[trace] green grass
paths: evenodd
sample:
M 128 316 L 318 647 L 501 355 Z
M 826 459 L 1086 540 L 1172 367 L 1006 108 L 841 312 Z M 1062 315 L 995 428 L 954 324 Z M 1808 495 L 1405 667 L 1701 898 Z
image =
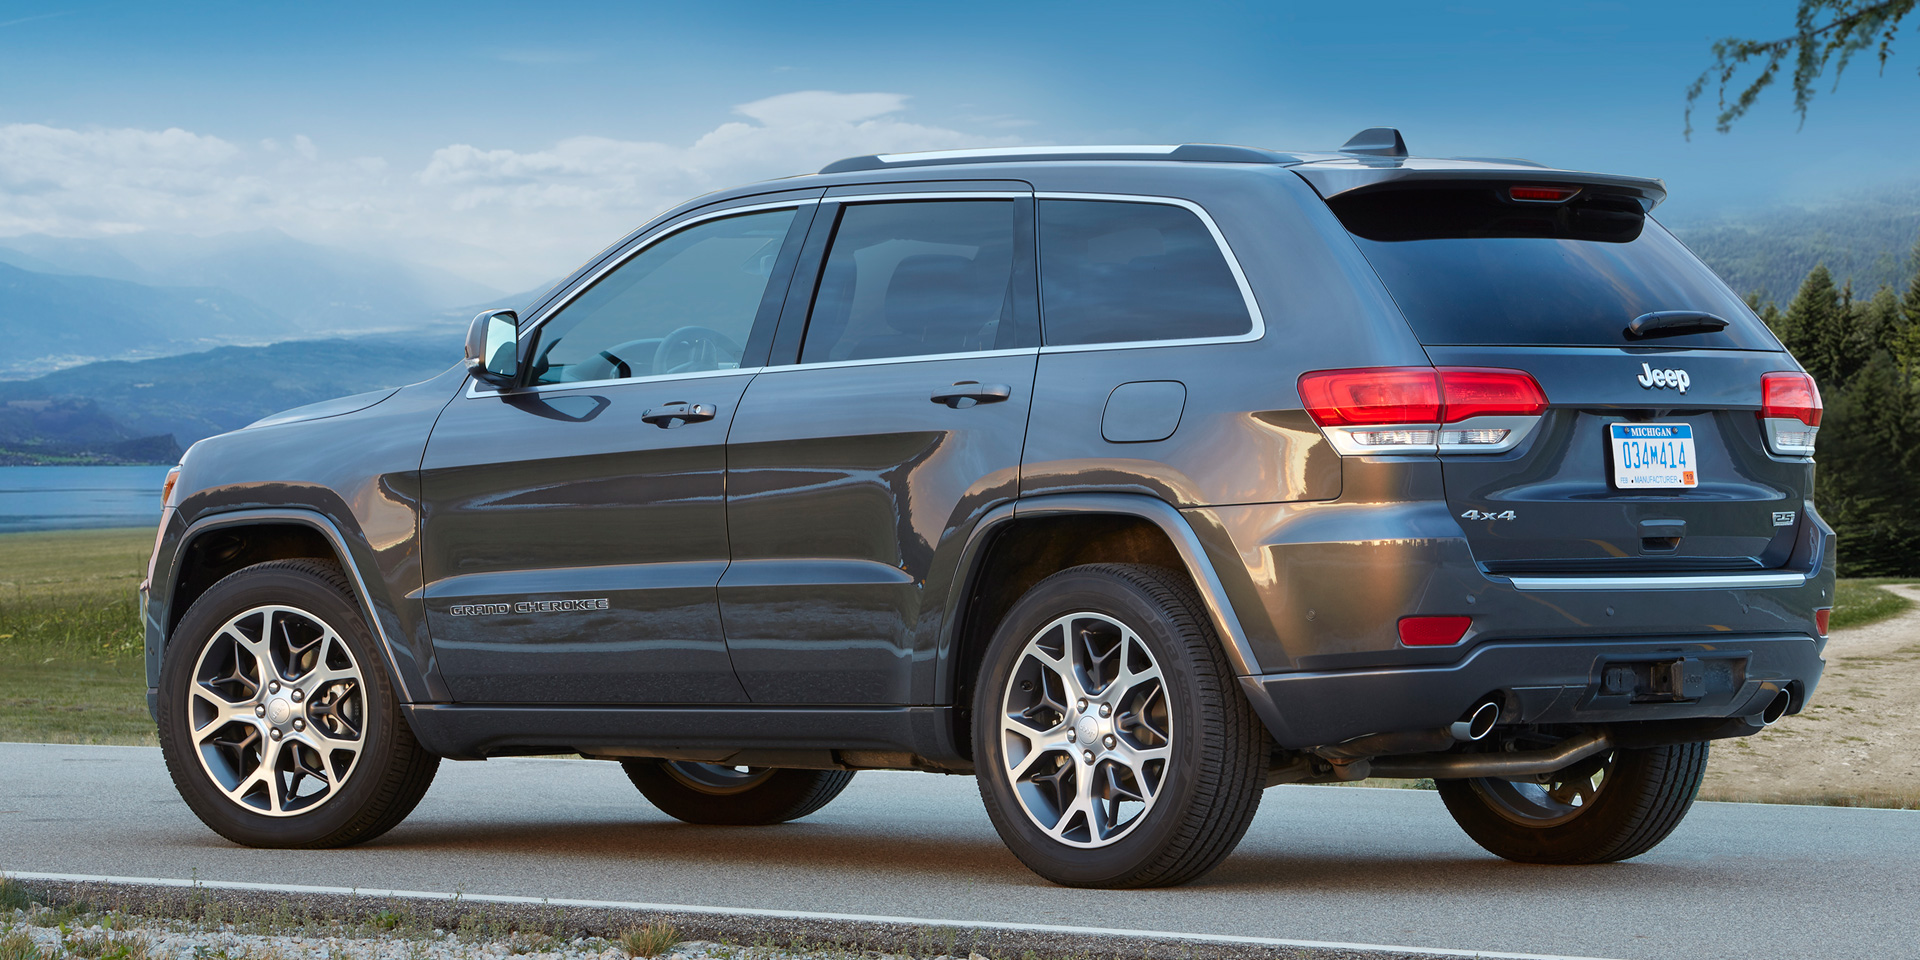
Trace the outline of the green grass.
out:
M 154 744 L 153 724 L 146 710 L 142 640 L 135 595 L 155 536 L 150 528 L 0 535 L 0 740 L 73 743 Z
M 1896 583 L 1913 583 L 1908 579 L 1890 578 L 1864 579 L 1839 579 L 1836 584 L 1833 613 L 1830 622 L 1830 629 L 1860 626 L 1889 618 L 1905 611 L 1912 606 L 1912 600 L 1878 588 L 1882 585 Z

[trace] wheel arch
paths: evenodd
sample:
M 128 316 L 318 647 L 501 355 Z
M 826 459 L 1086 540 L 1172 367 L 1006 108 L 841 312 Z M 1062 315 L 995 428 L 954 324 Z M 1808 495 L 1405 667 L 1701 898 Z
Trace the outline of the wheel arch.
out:
M 159 655 L 172 640 L 174 631 L 192 603 L 223 578 L 247 566 L 275 560 L 315 559 L 337 564 L 350 583 L 360 612 L 381 648 L 385 664 L 403 703 L 414 702 L 425 681 L 416 670 L 405 670 L 382 607 L 377 604 L 346 537 L 332 520 L 319 512 L 298 509 L 232 511 L 198 518 L 180 534 L 165 587 L 166 606 L 162 613 Z
M 1177 509 L 1159 498 L 1133 494 L 1056 494 L 1020 500 L 998 506 L 976 522 L 959 562 L 961 587 L 950 600 L 936 677 L 936 695 L 952 705 L 951 743 L 960 755 L 969 756 L 973 682 L 993 632 L 1008 609 L 1037 582 L 1057 571 L 1088 563 L 1105 562 L 1143 563 L 1170 569 L 1186 577 L 1199 594 L 1230 663 L 1241 677 L 1260 673 L 1259 664 L 1225 588 L 1198 536 Z

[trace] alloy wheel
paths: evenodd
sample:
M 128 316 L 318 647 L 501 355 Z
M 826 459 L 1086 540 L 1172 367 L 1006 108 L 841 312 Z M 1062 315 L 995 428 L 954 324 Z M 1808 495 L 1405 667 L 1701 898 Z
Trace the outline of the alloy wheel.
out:
M 1528 778 L 1501 779 L 1485 778 L 1470 781 L 1475 791 L 1483 797 L 1494 812 L 1520 825 L 1530 827 L 1549 827 L 1567 822 L 1590 810 L 1607 783 L 1613 767 L 1614 755 L 1610 750 L 1585 759 L 1559 771 Z
M 228 800 L 253 813 L 279 817 L 305 814 L 338 795 L 354 769 L 366 743 L 367 696 L 361 667 L 338 633 L 316 615 L 289 605 L 256 606 L 233 617 L 212 634 L 196 661 L 189 687 L 189 733 L 204 771 Z
M 1050 838 L 1073 847 L 1098 848 L 1117 842 L 1142 823 L 1161 793 L 1171 758 L 1173 729 L 1168 694 L 1158 662 L 1137 633 L 1118 620 L 1097 612 L 1077 612 L 1058 618 L 1039 630 L 1024 647 L 1009 678 L 1000 718 L 1004 774 L 1025 814 Z
M 688 761 L 669 761 L 661 765 L 666 773 L 677 782 L 700 793 L 717 796 L 735 795 L 751 790 L 769 780 L 775 772 L 775 768 L 740 766 Z

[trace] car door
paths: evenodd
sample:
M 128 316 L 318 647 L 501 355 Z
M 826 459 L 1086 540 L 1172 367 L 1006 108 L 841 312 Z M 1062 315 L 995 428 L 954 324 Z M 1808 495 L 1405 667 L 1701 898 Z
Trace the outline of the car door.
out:
M 422 465 L 423 569 L 427 615 L 438 665 L 455 699 L 474 702 L 695 703 L 745 700 L 726 653 L 714 590 L 728 562 L 724 493 L 726 433 L 751 376 L 763 362 L 792 268 L 814 207 L 809 199 L 699 213 L 644 237 L 523 327 L 521 383 L 500 391 L 473 384 L 447 408 L 432 433 Z
M 972 523 L 986 510 L 1015 496 L 1038 341 L 1031 194 L 1024 182 L 986 189 L 896 185 L 883 195 L 837 188 L 824 199 L 804 255 L 770 364 L 749 386 L 735 418 L 728 450 L 728 519 L 733 561 L 719 587 L 728 648 L 741 682 L 756 703 L 903 704 L 914 702 L 913 667 L 931 653 L 958 552 Z

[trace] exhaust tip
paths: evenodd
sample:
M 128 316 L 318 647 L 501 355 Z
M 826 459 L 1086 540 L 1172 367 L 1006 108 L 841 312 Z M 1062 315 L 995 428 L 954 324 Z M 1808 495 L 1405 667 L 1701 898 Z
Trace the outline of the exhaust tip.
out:
M 1486 702 L 1474 709 L 1466 719 L 1451 724 L 1448 729 L 1450 734 L 1457 740 L 1469 742 L 1481 740 L 1489 734 L 1498 722 L 1500 715 L 1500 708 L 1496 703 Z
M 1777 694 L 1761 713 L 1761 721 L 1763 726 L 1772 726 L 1786 714 L 1792 703 L 1792 695 L 1788 690 L 1782 689 Z

